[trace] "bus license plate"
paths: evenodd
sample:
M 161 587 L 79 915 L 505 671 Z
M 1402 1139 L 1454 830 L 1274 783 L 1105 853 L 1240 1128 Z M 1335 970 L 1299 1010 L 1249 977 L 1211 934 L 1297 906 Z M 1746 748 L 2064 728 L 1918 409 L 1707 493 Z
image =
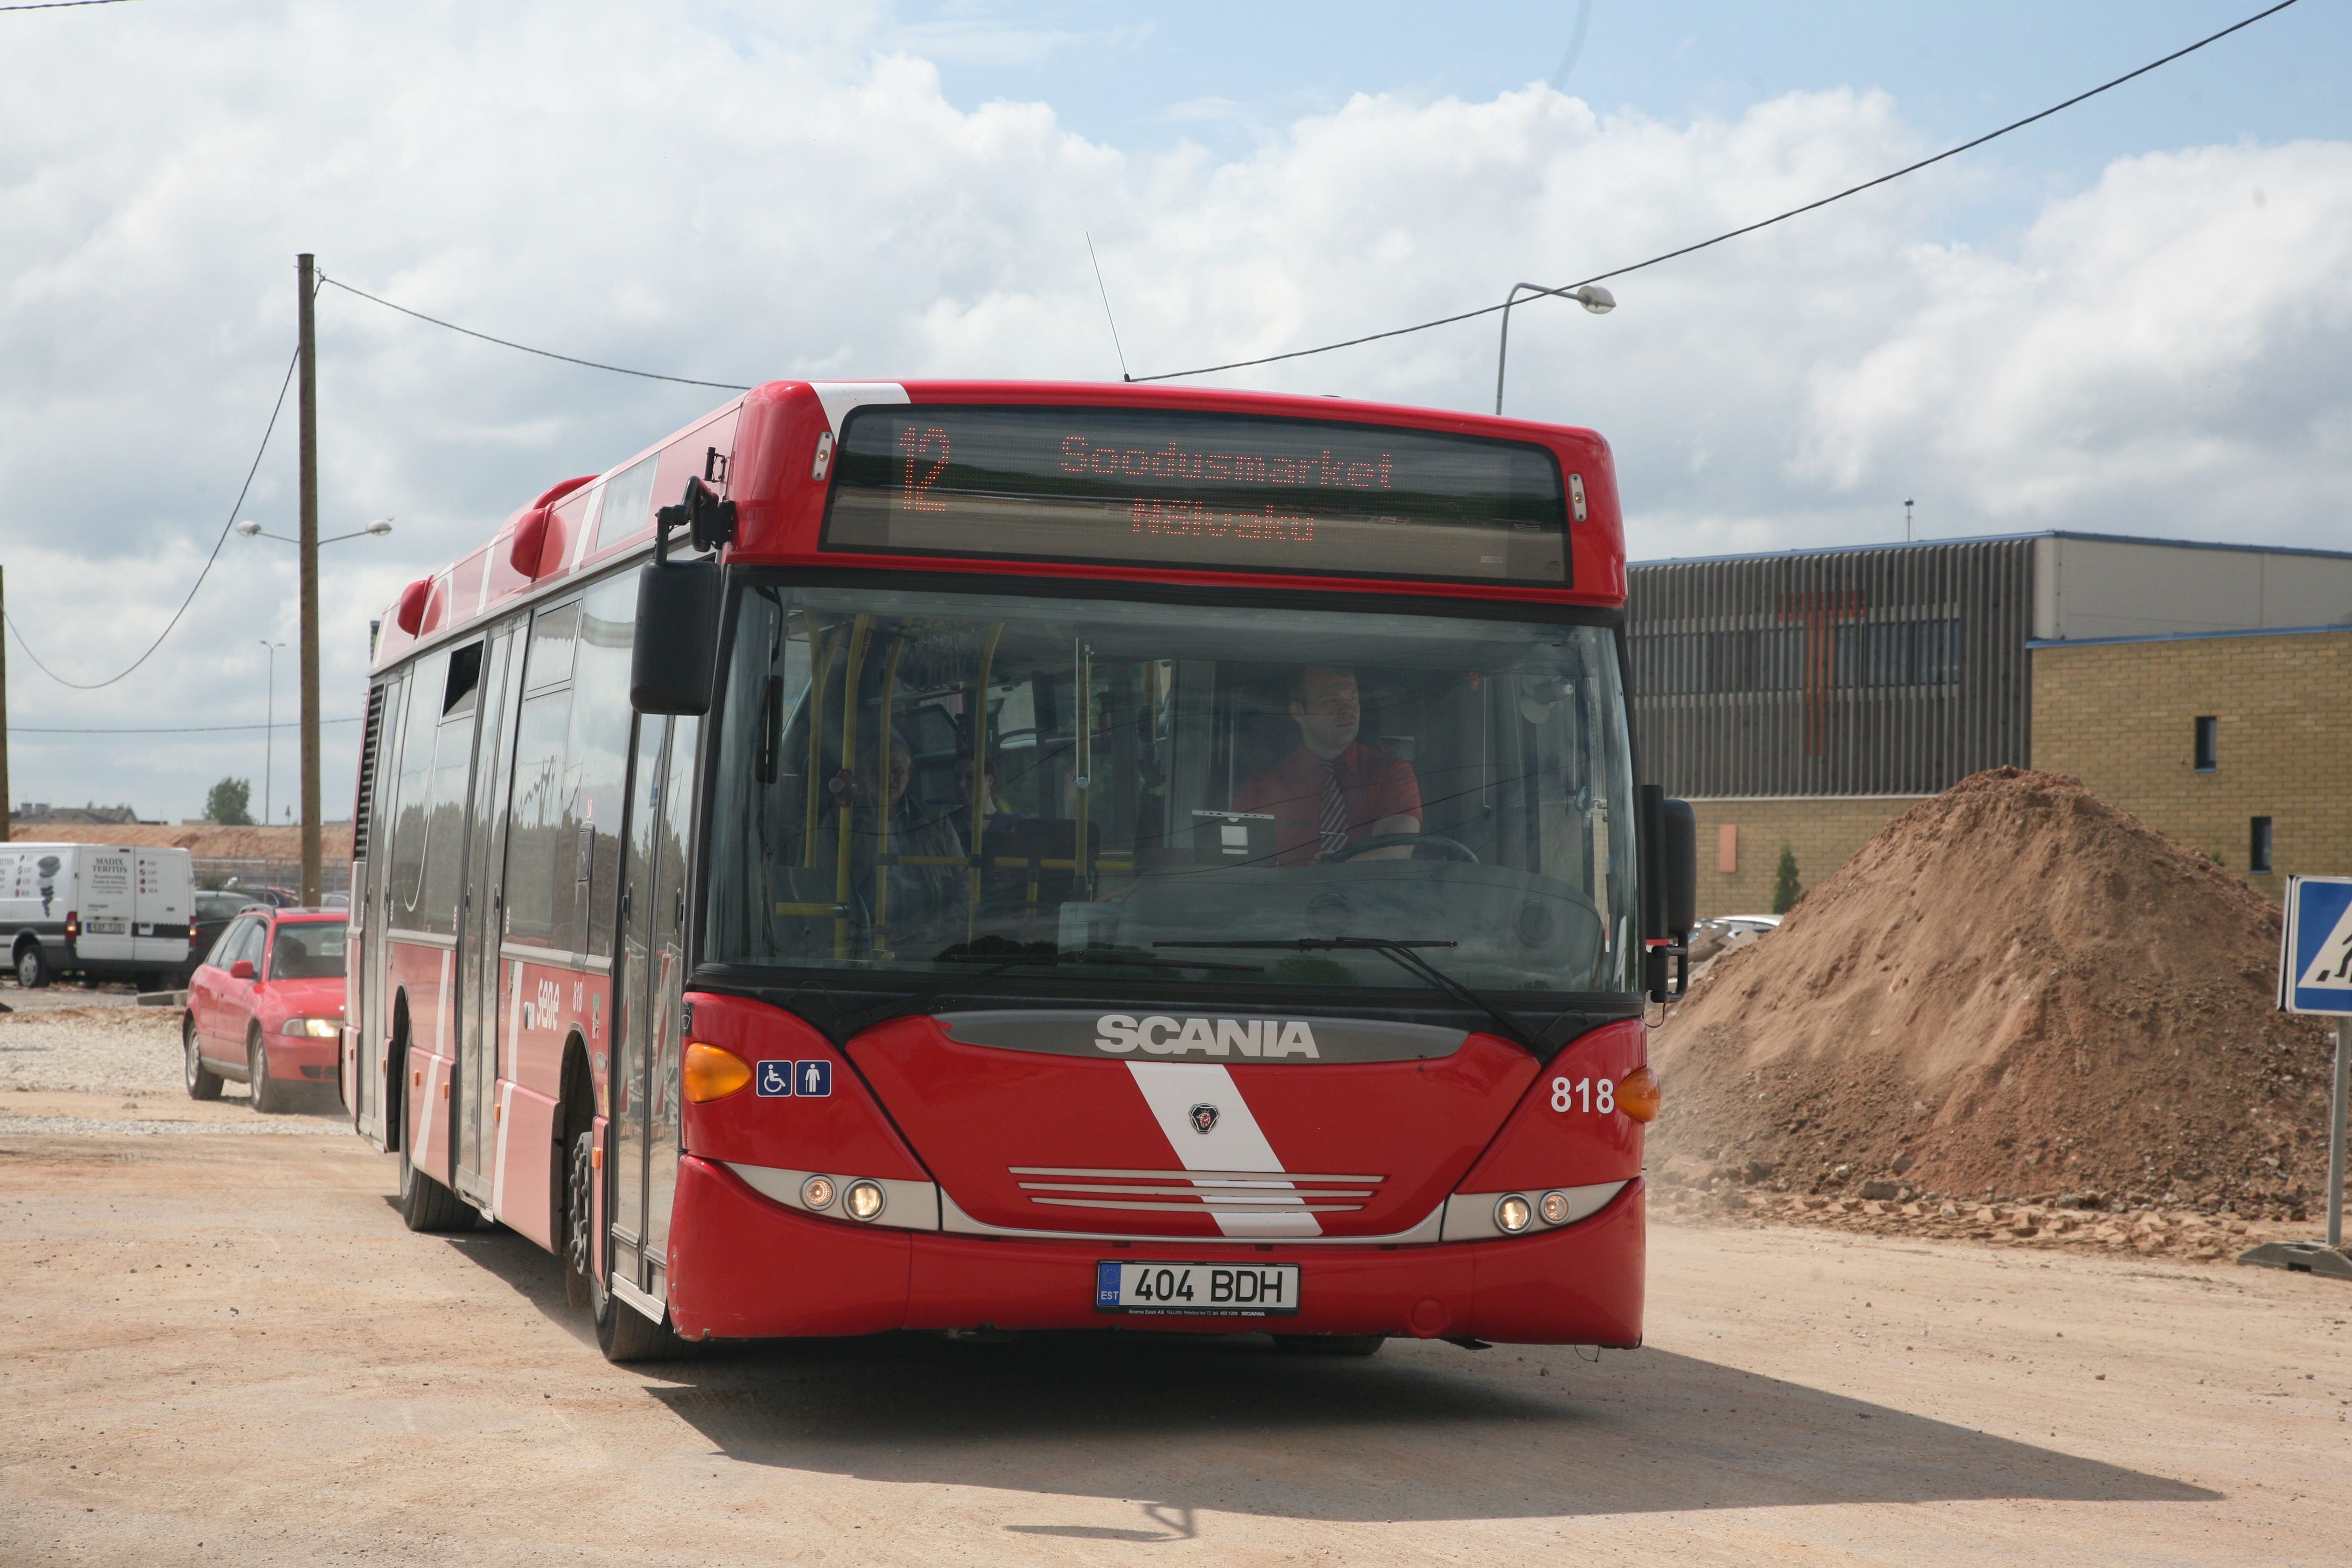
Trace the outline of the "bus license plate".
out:
M 1300 1268 L 1294 1264 L 1249 1265 L 1234 1263 L 1102 1261 L 1097 1264 L 1097 1310 L 1134 1315 L 1202 1315 L 1251 1317 L 1296 1314 L 1299 1310 Z

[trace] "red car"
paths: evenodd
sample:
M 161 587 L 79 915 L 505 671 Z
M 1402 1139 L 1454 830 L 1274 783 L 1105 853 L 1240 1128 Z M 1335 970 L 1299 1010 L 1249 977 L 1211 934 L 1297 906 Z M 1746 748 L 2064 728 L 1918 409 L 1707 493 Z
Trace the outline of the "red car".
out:
M 339 1036 L 344 1016 L 347 910 L 259 907 L 243 912 L 226 928 L 190 979 L 183 1029 L 186 1089 L 194 1100 L 218 1099 L 225 1078 L 249 1083 L 256 1110 L 272 1113 L 290 1109 L 298 1096 L 336 1085 Z

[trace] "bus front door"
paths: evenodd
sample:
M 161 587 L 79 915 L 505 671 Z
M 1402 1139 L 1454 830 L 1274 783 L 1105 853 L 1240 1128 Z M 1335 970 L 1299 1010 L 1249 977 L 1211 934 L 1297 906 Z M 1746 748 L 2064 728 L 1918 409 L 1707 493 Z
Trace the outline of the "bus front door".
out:
M 612 1273 L 658 1300 L 665 1296 L 667 1235 L 678 1154 L 680 1055 L 684 1032 L 682 1012 L 688 853 L 698 719 L 643 716 L 638 721 L 621 881 L 624 892 L 612 1089 L 613 1182 L 610 1210 Z

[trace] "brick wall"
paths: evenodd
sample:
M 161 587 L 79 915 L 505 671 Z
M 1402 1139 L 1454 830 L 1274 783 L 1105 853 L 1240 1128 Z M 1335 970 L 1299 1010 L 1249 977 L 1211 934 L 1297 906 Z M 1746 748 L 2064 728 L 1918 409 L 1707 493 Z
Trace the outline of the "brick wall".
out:
M 2078 776 L 2096 794 L 2184 844 L 2204 851 L 2275 899 L 2285 873 L 2352 874 L 2352 627 L 2346 630 L 2041 647 L 2032 651 L 2032 765 Z M 2251 820 L 2258 815 L 2273 818 L 2273 873 L 2250 873 Z M 2216 719 L 2216 766 L 2209 773 L 2192 767 L 2196 719 Z
M 1794 852 L 1801 886 L 1808 889 L 1826 879 L 1888 823 L 1924 796 L 1797 796 L 1692 799 L 1698 826 L 1698 912 L 1702 919 L 1720 914 L 1770 913 L 1774 876 L 1783 844 Z M 1723 870 L 1726 828 L 1731 831 L 1731 871 Z

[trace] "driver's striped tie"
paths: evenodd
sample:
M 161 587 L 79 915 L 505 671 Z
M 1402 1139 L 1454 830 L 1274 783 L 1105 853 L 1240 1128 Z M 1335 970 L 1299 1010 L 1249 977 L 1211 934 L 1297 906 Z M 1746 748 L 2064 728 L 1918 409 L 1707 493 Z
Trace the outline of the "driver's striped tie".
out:
M 1320 805 L 1319 826 L 1322 853 L 1328 855 L 1344 848 L 1348 841 L 1348 810 L 1343 790 L 1338 777 L 1336 761 L 1324 762 L 1326 776 Z

